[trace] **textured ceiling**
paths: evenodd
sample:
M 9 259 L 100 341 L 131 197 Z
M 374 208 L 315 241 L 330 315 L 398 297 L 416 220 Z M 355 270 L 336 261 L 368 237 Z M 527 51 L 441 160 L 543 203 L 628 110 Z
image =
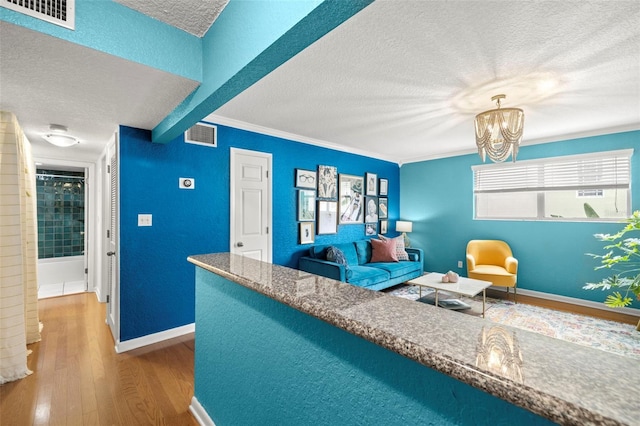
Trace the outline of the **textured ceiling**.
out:
M 115 0 L 116 2 L 180 29 L 199 37 L 203 36 L 217 17 L 229 1 L 227 0 L 120 0 Z
M 499 92 L 508 95 L 503 105 L 525 109 L 524 145 L 566 138 L 640 128 L 640 1 L 440 1 L 378 0 L 213 113 L 207 119 L 306 142 L 347 150 L 401 163 L 475 152 L 473 117 L 477 113 L 494 107 L 489 98 Z M 14 111 L 39 155 L 96 158 L 119 124 L 152 129 L 196 87 L 198 83 L 3 22 L 0 26 L 0 108 Z M 227 2 L 191 1 L 117 0 L 122 4 L 199 36 L 204 33 Z M 63 151 L 45 144 L 39 135 L 57 121 L 86 143 Z
M 3 22 L 0 26 L 0 37 L 2 44 L 0 66 L 0 108 L 14 113 L 33 147 L 34 155 L 52 157 L 72 155 L 83 160 L 97 159 L 119 124 L 151 130 L 165 117 L 190 93 L 197 87 L 198 82 L 181 77 L 17 26 Z M 41 135 L 49 130 L 51 123 L 66 125 L 70 134 L 79 138 L 82 142 L 71 150 L 54 147 L 43 140 Z M 11 48 L 5 48 L 10 43 Z
M 556 140 L 565 135 L 593 134 L 640 128 L 640 1 L 524 2 L 377 1 L 216 111 L 209 119 L 226 119 L 277 130 L 278 134 L 327 145 L 340 145 L 354 151 L 400 162 L 407 162 L 475 151 L 473 116 L 482 111 L 494 108 L 491 97 L 499 92 L 508 95 L 502 107 L 519 107 L 525 109 L 525 127 L 523 144 Z

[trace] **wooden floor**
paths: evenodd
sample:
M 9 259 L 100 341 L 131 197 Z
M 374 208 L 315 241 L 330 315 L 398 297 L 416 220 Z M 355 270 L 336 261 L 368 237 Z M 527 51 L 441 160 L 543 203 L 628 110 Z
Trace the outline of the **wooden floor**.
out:
M 105 305 L 98 303 L 94 293 L 82 294 L 39 300 L 40 321 L 44 324 L 42 341 L 28 346 L 34 351 L 28 358 L 28 366 L 34 373 L 26 378 L 0 386 L 0 426 L 53 425 L 198 425 L 188 410 L 193 391 L 194 334 L 119 354 L 115 353 L 113 340 L 105 320 Z
M 585 315 L 618 322 L 635 325 L 639 325 L 640 317 L 623 313 L 571 304 L 562 302 L 522 295 L 517 295 L 517 302 L 556 310 Z M 507 299 L 506 292 L 499 290 L 487 289 L 487 297 L 492 297 L 502 299 Z M 513 301 L 514 299 L 513 291 L 511 291 L 508 298 Z

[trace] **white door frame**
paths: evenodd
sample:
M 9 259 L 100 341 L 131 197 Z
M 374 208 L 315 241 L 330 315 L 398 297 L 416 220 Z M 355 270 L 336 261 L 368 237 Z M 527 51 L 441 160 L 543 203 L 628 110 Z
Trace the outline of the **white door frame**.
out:
M 105 178 L 104 183 L 104 217 L 102 233 L 104 237 L 104 243 L 100 251 L 103 261 L 104 268 L 103 275 L 105 278 L 105 292 L 108 298 L 106 313 L 106 322 L 109 326 L 116 345 L 119 343 L 120 320 L 119 311 L 119 289 L 120 254 L 119 247 L 119 227 L 120 221 L 119 202 L 120 174 L 118 169 L 120 162 L 118 140 L 119 140 L 118 133 L 114 133 L 114 135 L 107 145 L 105 152 L 105 163 L 104 174 Z M 111 174 L 116 172 L 115 215 L 115 229 L 113 230 L 115 237 L 115 247 L 111 247 L 111 238 L 107 238 L 107 230 L 111 228 Z M 110 258 L 115 262 L 113 273 L 113 280 L 114 285 L 108 280 L 110 263 L 107 253 L 113 250 L 116 254 Z M 117 167 L 118 168 L 107 173 L 107 167 L 111 167 L 111 158 L 114 154 Z
M 267 224 L 269 231 L 268 233 L 267 262 L 272 263 L 272 243 L 273 239 L 272 212 L 273 199 L 272 194 L 273 171 L 272 164 L 272 154 L 268 153 L 231 147 L 230 150 L 230 237 L 229 247 L 232 254 L 236 243 L 235 238 L 235 225 L 236 221 L 235 202 L 235 185 L 236 187 L 235 171 L 237 155 L 241 154 L 265 158 L 268 164 L 269 182 L 267 190 Z
M 34 157 L 33 161 L 37 164 L 35 168 L 47 168 L 47 166 L 60 167 L 68 167 L 76 169 L 84 169 L 85 179 L 85 206 L 84 217 L 85 221 L 84 230 L 85 234 L 84 243 L 84 268 L 89 272 L 84 275 L 85 287 L 85 291 L 90 291 L 95 292 L 100 285 L 99 274 L 98 257 L 100 252 L 99 247 L 99 243 L 94 231 L 96 224 L 97 202 L 99 193 L 96 184 L 97 180 L 95 175 L 96 165 L 90 162 L 65 160 L 43 157 Z

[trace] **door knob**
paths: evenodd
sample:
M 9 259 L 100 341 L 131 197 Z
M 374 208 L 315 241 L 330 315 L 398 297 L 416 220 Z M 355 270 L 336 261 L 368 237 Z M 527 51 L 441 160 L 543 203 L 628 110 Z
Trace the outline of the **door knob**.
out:
M 115 256 L 116 254 L 116 252 L 112 251 L 110 251 L 105 254 L 108 256 Z
M 239 242 L 235 245 L 237 245 L 237 247 L 242 247 L 245 245 L 241 242 Z

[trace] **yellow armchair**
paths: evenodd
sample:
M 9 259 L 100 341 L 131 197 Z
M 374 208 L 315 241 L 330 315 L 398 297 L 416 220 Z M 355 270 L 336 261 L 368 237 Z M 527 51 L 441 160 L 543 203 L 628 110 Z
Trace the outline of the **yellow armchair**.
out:
M 516 292 L 517 278 L 518 260 L 514 258 L 510 247 L 506 242 L 498 240 L 472 240 L 468 243 L 466 252 L 467 268 L 468 277 L 491 282 L 496 286 L 502 286 L 507 288 L 507 298 L 509 293 L 509 288 L 514 288 L 514 301 L 517 301 L 517 290 Z

